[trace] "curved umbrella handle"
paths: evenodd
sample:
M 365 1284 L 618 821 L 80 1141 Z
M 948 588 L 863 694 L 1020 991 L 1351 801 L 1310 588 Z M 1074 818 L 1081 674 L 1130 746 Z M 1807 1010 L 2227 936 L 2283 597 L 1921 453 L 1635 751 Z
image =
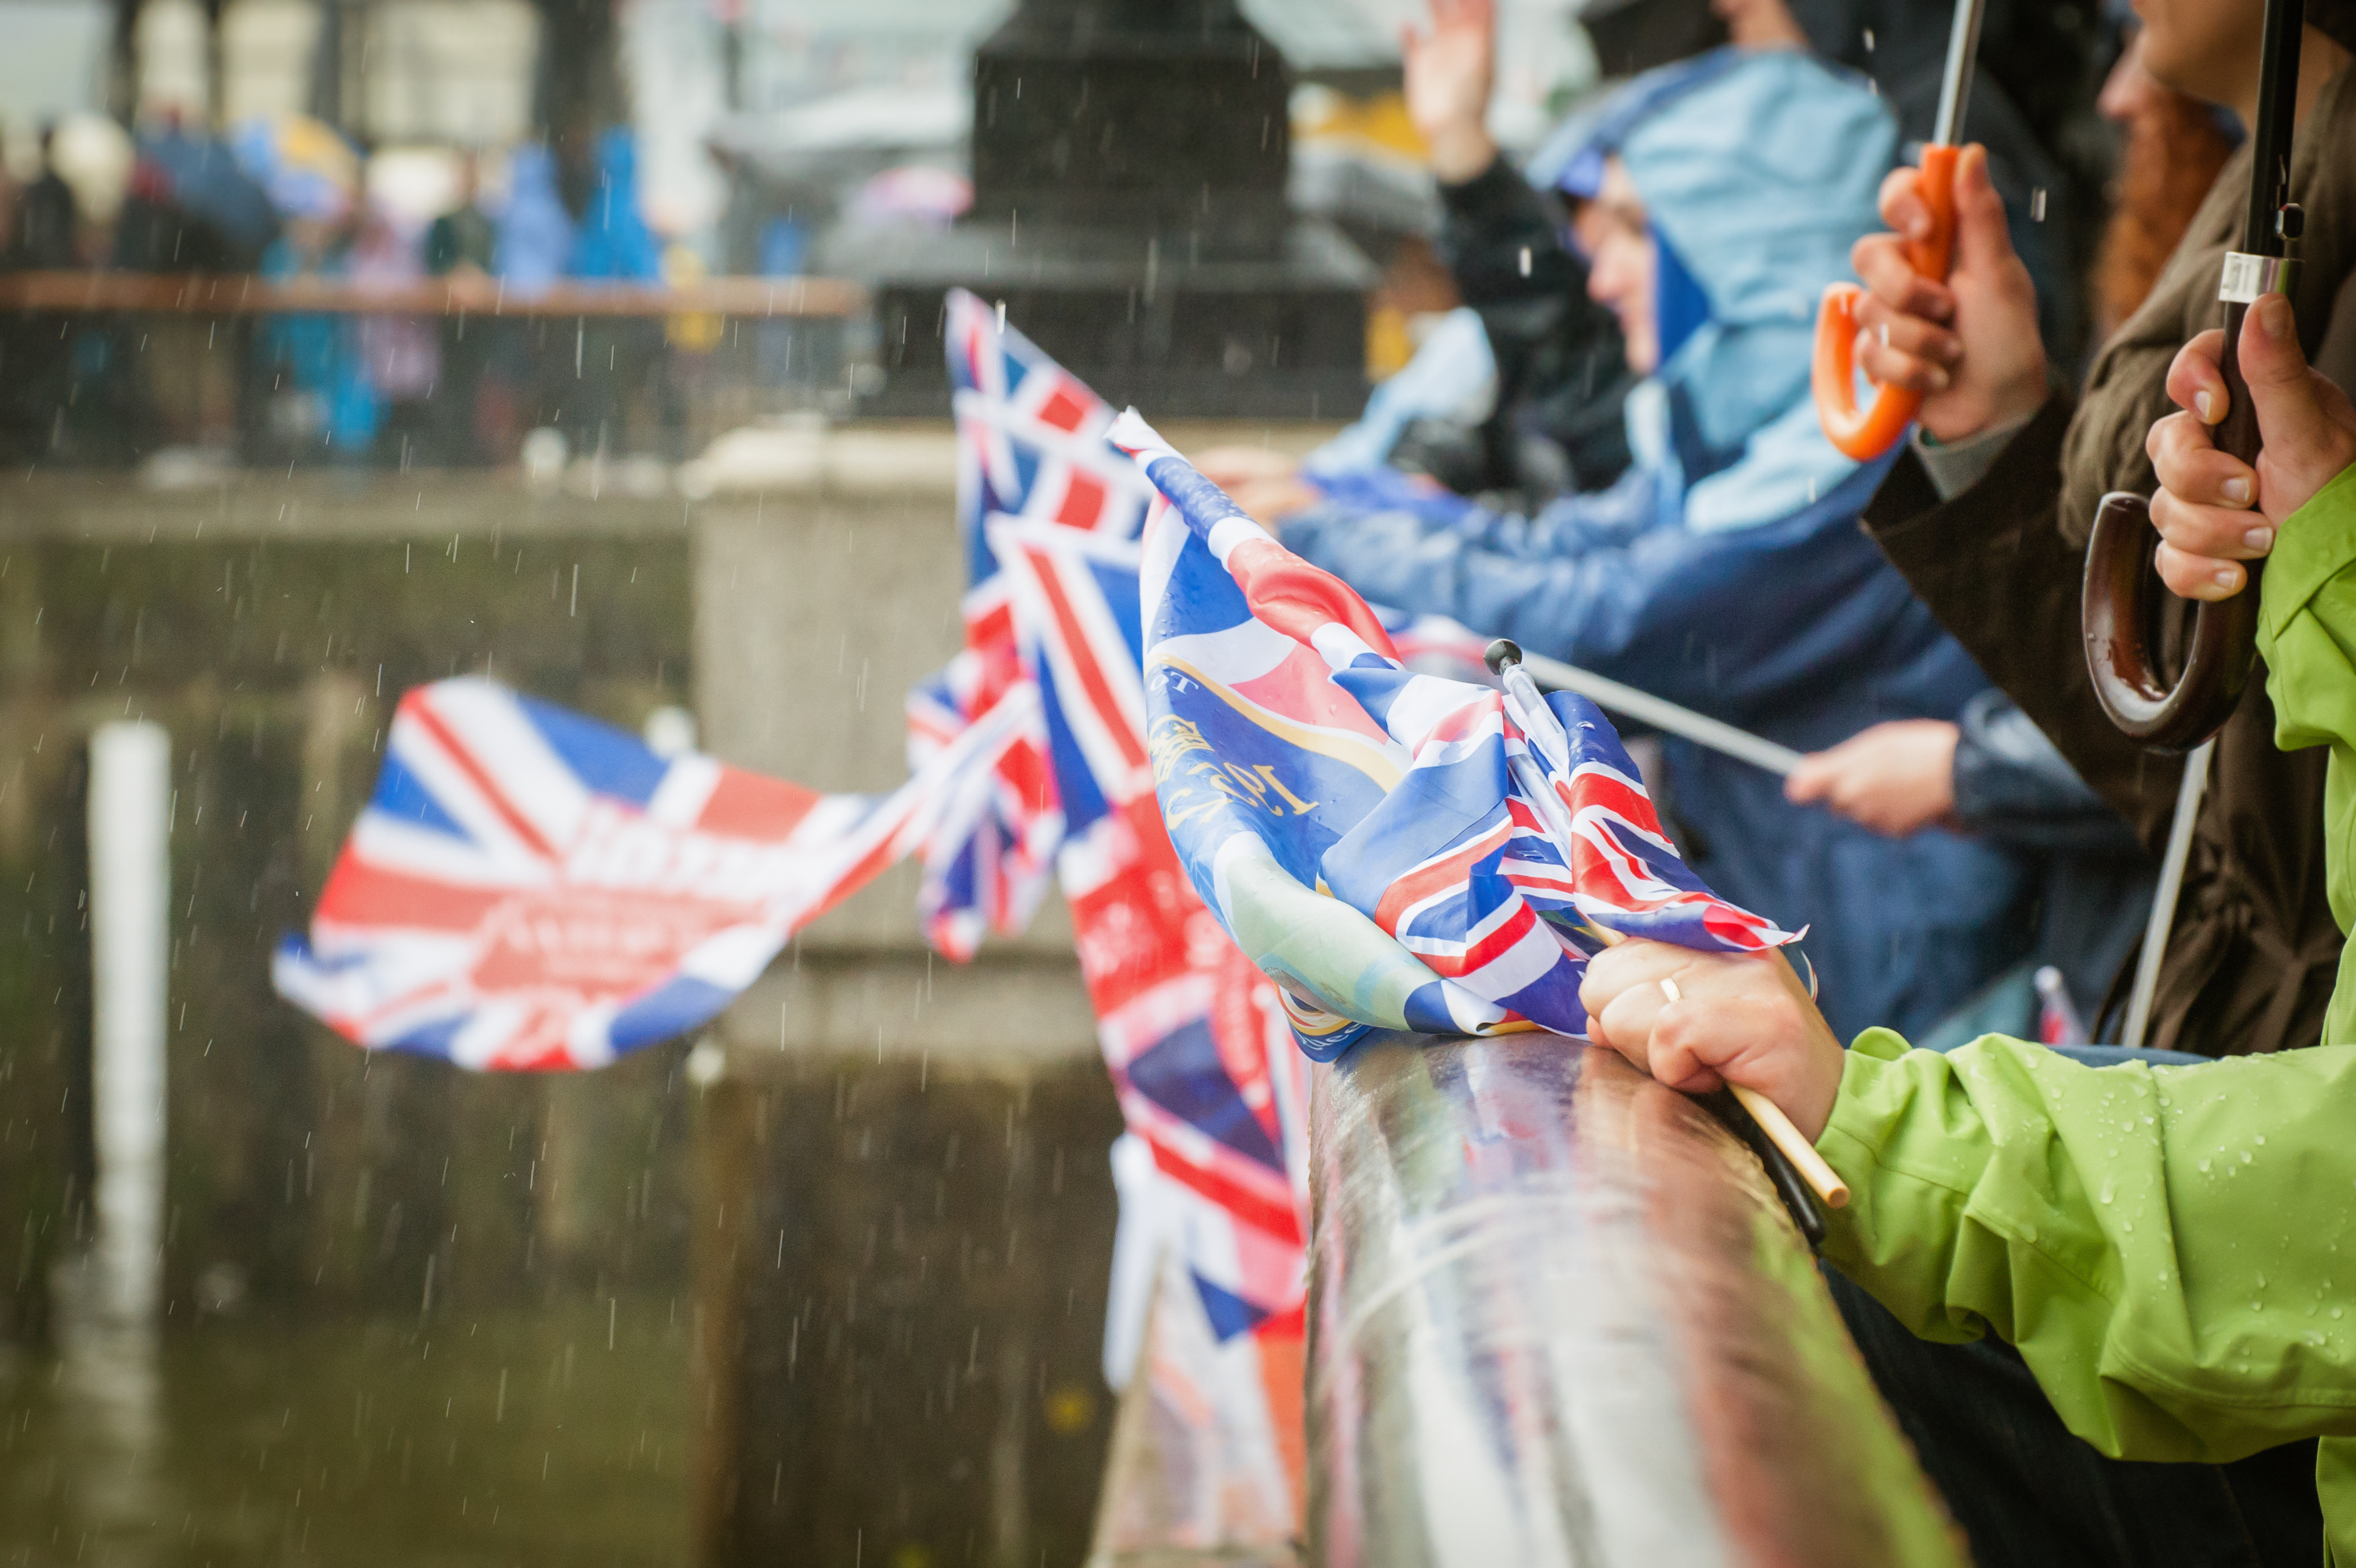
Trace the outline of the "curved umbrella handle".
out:
M 2096 513 L 2087 552 L 2082 602 L 2086 655 L 2095 693 L 2118 729 L 2154 750 L 2188 752 L 2217 733 L 2239 704 L 2254 667 L 2261 559 L 2244 563 L 2250 577 L 2243 590 L 2231 598 L 2198 604 L 2183 670 L 2172 688 L 2158 677 L 2146 643 L 2157 576 L 2151 560 L 2158 539 L 2145 498 L 2124 491 L 2104 495 Z
M 1853 284 L 1834 284 L 1826 289 L 1819 310 L 1811 381 L 1823 428 L 1836 448 L 1858 462 L 1877 458 L 1896 445 L 1919 413 L 1921 394 L 1901 388 L 1876 385 L 1871 402 L 1860 409 L 1856 397 L 1854 347 L 1859 330 L 1855 310 L 1865 291 Z M 1907 242 L 1906 255 L 1916 274 L 1944 281 L 1951 265 L 1955 226 L 1954 180 L 1959 148 L 1935 143 L 1924 147 L 1917 186 L 1932 214 L 1932 230 L 1924 239 Z

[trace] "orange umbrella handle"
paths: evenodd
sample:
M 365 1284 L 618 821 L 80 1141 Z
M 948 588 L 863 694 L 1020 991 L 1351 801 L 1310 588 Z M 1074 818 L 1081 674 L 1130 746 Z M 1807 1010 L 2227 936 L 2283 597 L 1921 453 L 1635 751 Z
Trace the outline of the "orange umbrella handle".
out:
M 1842 454 L 1862 462 L 1880 456 L 1900 441 L 1919 413 L 1921 394 L 1901 388 L 1876 385 L 1870 404 L 1861 409 L 1857 403 L 1854 348 L 1859 330 L 1856 312 L 1865 290 L 1853 284 L 1834 284 L 1826 290 L 1818 319 L 1812 373 L 1814 395 L 1826 436 Z M 1931 211 L 1932 231 L 1925 238 L 1906 243 L 1907 259 L 1918 275 L 1944 281 L 1950 270 L 1955 226 L 1954 180 L 1958 147 L 1933 144 L 1924 148 L 1917 186 Z

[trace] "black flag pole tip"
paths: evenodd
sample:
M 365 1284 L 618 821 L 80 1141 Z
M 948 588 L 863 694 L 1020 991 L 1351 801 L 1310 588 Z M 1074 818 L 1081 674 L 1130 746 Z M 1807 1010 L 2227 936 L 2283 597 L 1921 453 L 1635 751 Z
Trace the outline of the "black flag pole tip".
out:
M 1484 650 L 1484 662 L 1493 673 L 1502 675 L 1506 667 L 1521 664 L 1524 653 L 1513 639 L 1500 638 L 1491 642 Z

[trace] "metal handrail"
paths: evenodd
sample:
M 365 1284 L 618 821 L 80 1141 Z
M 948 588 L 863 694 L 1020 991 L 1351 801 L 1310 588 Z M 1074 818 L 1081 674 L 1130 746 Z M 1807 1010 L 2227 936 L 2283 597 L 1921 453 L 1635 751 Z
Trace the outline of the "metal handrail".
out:
M 1324 1565 L 1496 1563 L 1663 1568 L 1744 1563 L 1833 1568 L 1964 1564 L 1965 1552 L 1858 1359 L 1814 1262 L 1751 1154 L 1699 1105 L 1640 1076 L 1614 1056 L 1548 1035 L 1457 1041 L 1378 1035 L 1317 1076 L 1312 1109 L 1313 1230 L 1309 1386 L 1309 1561 Z
M 0 273 L 0 312 L 177 314 L 226 316 L 305 312 L 372 315 L 476 315 L 536 317 L 638 317 L 712 313 L 749 318 L 847 317 L 868 308 L 869 290 L 847 280 L 816 277 L 715 277 L 680 285 L 565 281 L 528 291 L 477 274 L 393 282 L 311 277 L 276 279 L 250 274 L 164 274 L 94 270 Z

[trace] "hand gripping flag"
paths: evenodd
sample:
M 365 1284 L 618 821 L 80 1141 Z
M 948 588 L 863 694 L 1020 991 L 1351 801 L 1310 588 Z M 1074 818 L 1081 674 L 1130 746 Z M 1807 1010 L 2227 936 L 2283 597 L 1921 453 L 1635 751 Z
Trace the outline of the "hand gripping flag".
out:
M 1103 438 L 1114 411 L 974 295 L 956 289 L 947 297 L 945 328 L 957 425 L 958 519 L 971 585 L 963 605 L 968 645 L 948 669 L 913 690 L 908 700 L 909 760 L 916 768 L 1029 676 L 1017 652 L 1012 607 L 985 524 L 991 516 L 1018 516 L 1108 539 L 1134 540 L 1141 525 L 1152 487 Z M 987 934 L 1012 935 L 1025 928 L 1043 894 L 1065 826 L 1042 732 L 1034 729 L 1000 754 L 990 779 L 973 778 L 956 785 L 958 803 L 923 848 L 919 914 L 928 942 L 953 961 L 969 961 Z
M 955 799 L 944 781 L 980 770 L 1036 722 L 1035 693 L 1002 700 L 890 797 L 824 795 L 688 754 L 663 760 L 629 735 L 474 677 L 412 688 L 398 706 L 377 784 L 322 892 L 308 940 L 287 938 L 273 963 L 276 989 L 358 1044 L 438 1055 L 472 1069 L 589 1068 L 701 1025 L 753 981 L 791 935 L 923 842 Z
M 1408 671 L 1377 616 L 1337 578 L 1294 557 L 1130 413 L 1111 432 L 1171 502 L 1148 525 L 1142 583 L 1151 761 L 1164 822 L 1194 886 L 1246 954 L 1280 986 L 1304 1051 L 1327 1060 L 1372 1026 L 1463 1035 L 1537 1028 L 1584 1036 L 1578 989 L 1586 961 L 1602 943 L 1591 926 L 1707 949 L 1752 951 L 1793 940 L 1766 920 L 1717 898 L 1683 865 L 1611 724 L 1585 699 L 1557 693 L 1543 713 L 1526 713 L 1505 693 Z

